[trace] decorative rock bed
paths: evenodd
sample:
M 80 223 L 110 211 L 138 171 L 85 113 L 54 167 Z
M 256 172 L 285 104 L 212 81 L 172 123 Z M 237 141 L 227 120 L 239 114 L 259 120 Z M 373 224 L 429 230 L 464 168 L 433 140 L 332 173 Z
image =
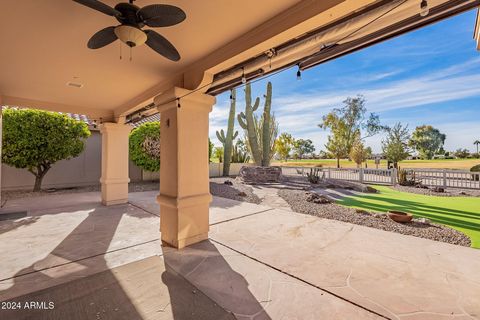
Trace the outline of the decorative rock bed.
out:
M 341 221 L 408 235 L 415 236 L 462 246 L 471 246 L 470 238 L 461 232 L 443 225 L 431 223 L 426 219 L 415 219 L 411 222 L 407 223 L 397 223 L 390 219 L 386 214 L 380 213 L 375 213 L 342 206 L 332 203 L 324 203 L 320 201 L 316 203 L 311 199 L 316 197 L 309 192 L 298 190 L 279 190 L 278 195 L 284 199 L 290 206 L 293 211 L 329 219 L 337 220 Z
M 421 188 L 419 187 L 395 185 L 397 186 L 392 186 L 392 188 L 399 191 L 413 193 L 418 194 L 435 196 L 452 197 L 480 197 L 480 190 L 468 189 L 443 188 L 427 187 L 426 186 Z
M 210 191 L 212 195 L 235 200 L 248 202 L 258 204 L 261 202 L 260 198 L 254 194 L 252 188 L 240 182 L 230 178 L 225 177 L 220 177 L 216 178 L 210 178 Z

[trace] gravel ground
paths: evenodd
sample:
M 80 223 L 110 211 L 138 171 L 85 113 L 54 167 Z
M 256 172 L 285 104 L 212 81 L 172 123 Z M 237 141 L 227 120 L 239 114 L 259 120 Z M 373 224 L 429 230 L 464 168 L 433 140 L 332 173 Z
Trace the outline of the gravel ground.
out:
M 400 191 L 412 193 L 425 195 L 440 196 L 450 197 L 461 196 L 465 197 L 466 196 L 476 197 L 480 197 L 480 190 L 469 189 L 465 189 L 449 188 L 445 189 L 445 192 L 435 192 L 431 186 L 427 189 L 423 188 L 416 188 L 416 187 L 396 185 L 391 188 Z
M 232 178 L 218 177 L 220 178 L 210 178 L 210 191 L 213 196 L 217 196 L 235 200 L 248 202 L 258 204 L 261 202 L 261 199 L 253 193 L 253 189 L 249 186 L 242 183 Z M 223 184 L 226 180 L 231 181 L 232 185 Z
M 318 204 L 306 201 L 309 192 L 297 190 L 279 190 L 278 195 L 284 199 L 289 204 L 293 211 L 329 219 L 337 220 L 398 233 L 415 236 L 462 246 L 470 246 L 472 241 L 464 234 L 447 226 L 431 223 L 428 225 L 417 222 L 412 222 L 403 224 L 392 221 L 386 214 L 374 213 L 370 212 L 358 213 L 356 209 L 342 206 L 333 203 L 327 204 Z
M 43 196 L 46 195 L 71 194 L 72 193 L 91 192 L 100 191 L 100 185 L 93 185 L 89 186 L 76 187 L 64 188 L 60 188 L 44 189 L 39 192 L 34 192 L 30 190 L 20 190 L 2 191 L 2 201 L 4 202 L 10 200 L 22 198 Z M 129 192 L 137 192 L 159 190 L 159 182 L 144 181 L 142 182 L 133 182 L 129 183 Z

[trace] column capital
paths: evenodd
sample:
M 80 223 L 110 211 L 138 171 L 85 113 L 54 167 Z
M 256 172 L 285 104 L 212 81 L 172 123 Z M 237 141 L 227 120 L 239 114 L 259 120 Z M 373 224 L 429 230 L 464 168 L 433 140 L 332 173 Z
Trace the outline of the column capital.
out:
M 177 99 L 180 99 L 179 103 L 181 104 L 181 107 L 187 107 L 193 105 L 197 108 L 200 106 L 204 106 L 209 113 L 216 101 L 216 97 L 198 91 L 196 92 L 182 88 L 174 87 L 153 98 L 159 112 L 163 112 L 164 111 L 172 108 L 177 107 Z
M 100 124 L 99 129 L 100 127 L 100 133 L 106 133 L 112 131 L 124 131 L 127 133 L 129 133 L 133 128 L 131 125 L 118 123 L 109 122 L 105 122 L 105 123 Z

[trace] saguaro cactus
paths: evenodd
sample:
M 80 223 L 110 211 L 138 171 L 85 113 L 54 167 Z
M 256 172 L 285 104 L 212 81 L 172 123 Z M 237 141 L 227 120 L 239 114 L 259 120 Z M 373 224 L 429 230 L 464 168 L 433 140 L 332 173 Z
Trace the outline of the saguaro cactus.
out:
M 236 93 L 235 89 L 231 89 L 231 102 L 229 115 L 226 136 L 223 129 L 216 131 L 216 135 L 218 139 L 223 145 L 224 153 L 223 176 L 228 176 L 229 172 L 232 155 L 232 151 L 233 141 L 238 135 L 238 131 L 234 131 L 235 114 L 236 100 Z
M 258 109 L 260 101 L 261 100 L 257 97 L 253 106 L 252 107 L 251 86 L 248 82 L 245 87 L 245 112 L 239 113 L 237 118 L 240 126 L 247 132 L 247 139 L 249 146 L 251 152 L 255 163 L 260 166 L 262 163 L 262 154 L 261 154 L 257 136 L 255 124 L 256 124 L 256 120 L 253 113 Z
M 271 157 L 272 148 L 270 148 L 271 144 L 271 113 L 270 115 L 271 108 L 272 86 L 271 82 L 268 82 L 267 87 L 267 93 L 265 97 L 265 102 L 262 123 L 262 166 L 269 166 Z
M 259 103 L 259 98 L 256 98 L 255 103 L 252 107 L 251 102 L 251 89 L 250 84 L 247 84 L 245 88 L 245 95 L 246 105 L 245 112 L 240 113 L 238 116 L 238 122 L 243 129 L 247 131 L 247 138 L 251 153 L 256 164 L 260 166 L 269 166 L 273 153 L 273 146 L 278 131 L 278 127 L 274 117 L 271 113 L 272 89 L 272 85 L 269 81 L 267 85 L 267 92 L 265 96 L 265 101 L 264 110 L 260 122 L 253 113 L 258 109 Z

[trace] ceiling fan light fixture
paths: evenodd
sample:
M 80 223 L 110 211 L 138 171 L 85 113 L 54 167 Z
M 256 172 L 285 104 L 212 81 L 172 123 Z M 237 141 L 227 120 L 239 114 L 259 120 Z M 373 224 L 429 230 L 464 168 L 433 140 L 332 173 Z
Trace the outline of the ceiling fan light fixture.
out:
M 114 32 L 117 37 L 123 42 L 130 47 L 138 46 L 144 44 L 147 40 L 147 36 L 144 31 L 138 28 L 132 26 L 126 25 L 120 25 L 114 28 Z

